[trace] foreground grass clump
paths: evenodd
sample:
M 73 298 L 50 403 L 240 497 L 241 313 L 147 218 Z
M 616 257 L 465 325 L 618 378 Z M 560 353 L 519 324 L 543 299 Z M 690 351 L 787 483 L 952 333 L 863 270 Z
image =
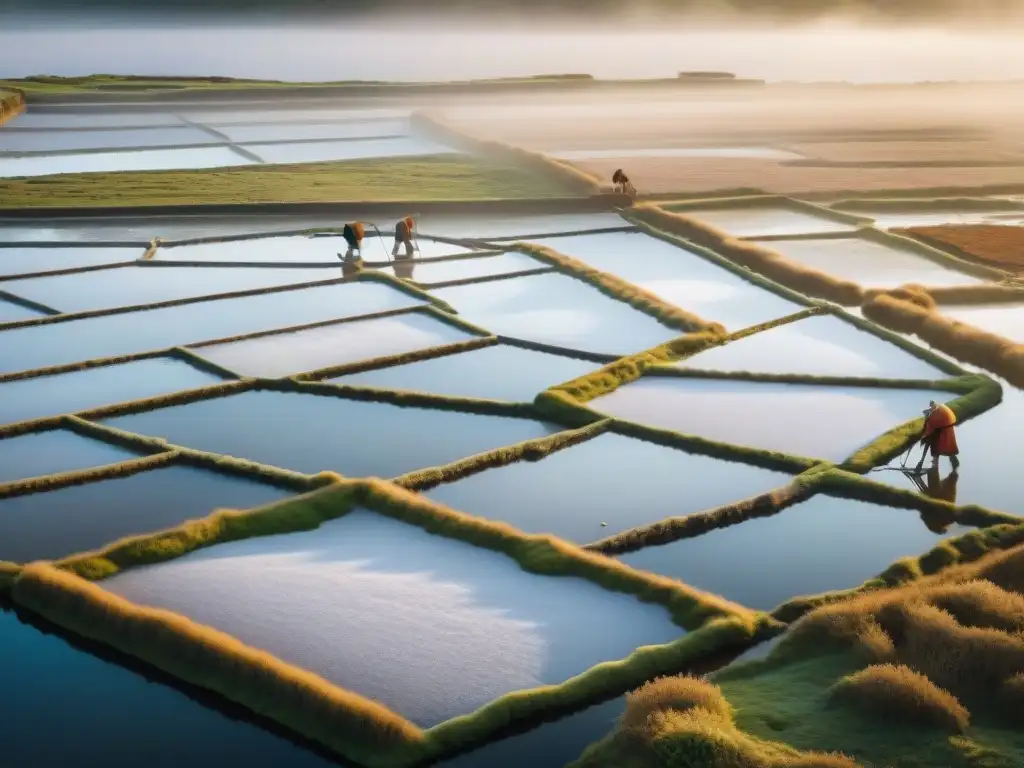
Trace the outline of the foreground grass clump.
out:
M 976 365 L 1003 377 L 1016 387 L 1024 387 L 1024 346 L 1010 340 L 944 316 L 936 306 L 933 299 L 922 291 L 909 286 L 894 292 L 873 294 L 863 305 L 862 312 L 865 317 L 895 331 L 917 336 L 931 346 L 962 361 Z
M 761 244 L 733 238 L 729 234 L 690 215 L 668 211 L 656 205 L 647 203 L 635 206 L 630 211 L 634 217 L 664 231 L 678 236 L 709 249 L 734 262 L 796 291 L 847 306 L 860 306 L 864 296 L 864 290 L 857 284 L 802 265 Z
M 340 162 L 291 165 L 258 165 L 218 169 L 65 174 L 58 176 L 0 180 L 0 205 L 7 208 L 131 206 L 201 204 L 420 201 L 453 201 L 487 199 L 521 199 L 559 197 L 565 191 L 536 173 L 480 159 L 443 155 L 406 158 L 375 158 Z
M 1007 550 L 992 552 L 970 563 L 952 566 L 899 587 L 863 592 L 812 611 L 794 624 L 765 659 L 738 664 L 716 673 L 712 683 L 687 677 L 657 679 L 632 693 L 615 732 L 586 751 L 575 768 L 775 768 L 873 765 L 915 768 L 1013 768 L 1024 763 L 1024 669 L 1024 543 Z
M 1006 270 L 1018 275 L 1024 275 L 1024 226 L 974 225 L 951 225 L 908 228 L 901 231 L 930 245 L 952 251 L 962 257 Z
M 25 100 L 23 94 L 19 92 L 0 89 L 0 125 L 10 120 L 25 110 Z
M 831 694 L 835 700 L 860 708 L 864 712 L 915 724 L 934 726 L 957 733 L 968 729 L 970 714 L 957 699 L 948 692 L 936 686 L 925 676 L 903 665 L 878 664 L 843 678 L 832 687 Z
M 616 732 L 588 749 L 571 768 L 773 768 L 858 768 L 856 763 L 840 755 L 801 753 L 782 744 L 756 738 L 738 729 L 734 721 L 733 710 L 718 687 L 702 679 L 684 676 L 656 679 L 627 696 L 626 710 L 621 717 Z

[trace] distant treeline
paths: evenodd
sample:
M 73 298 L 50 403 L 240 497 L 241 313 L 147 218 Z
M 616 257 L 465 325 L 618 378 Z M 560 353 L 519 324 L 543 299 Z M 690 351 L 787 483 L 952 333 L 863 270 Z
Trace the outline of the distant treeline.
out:
M 0 15 L 27 14 L 41 16 L 72 13 L 78 21 L 96 13 L 113 12 L 129 14 L 229 16 L 238 19 L 251 15 L 296 17 L 333 16 L 399 11 L 417 15 L 442 11 L 465 12 L 491 12 L 520 15 L 567 14 L 591 17 L 597 14 L 612 16 L 647 10 L 661 10 L 709 16 L 732 12 L 753 20 L 775 18 L 791 20 L 809 20 L 841 14 L 849 14 L 882 21 L 917 20 L 939 21 L 945 18 L 972 18 L 979 21 L 994 21 L 1024 14 L 1024 0 L 633 0 L 627 3 L 620 0 L 213 0 L 149 0 L 143 4 L 135 0 L 0 0 Z

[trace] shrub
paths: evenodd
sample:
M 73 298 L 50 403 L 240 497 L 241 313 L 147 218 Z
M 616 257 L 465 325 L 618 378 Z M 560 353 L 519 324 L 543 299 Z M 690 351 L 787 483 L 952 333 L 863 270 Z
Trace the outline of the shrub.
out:
M 836 701 L 848 704 L 882 719 L 893 719 L 921 725 L 934 726 L 959 734 L 968 728 L 970 720 L 969 712 L 952 694 L 936 686 L 925 676 L 903 665 L 881 664 L 870 666 L 854 674 L 842 678 L 830 690 L 831 697 Z
M 669 710 L 683 712 L 693 709 L 699 709 L 709 717 L 719 719 L 724 722 L 731 722 L 732 709 L 718 688 L 705 680 L 691 676 L 657 677 L 626 696 L 626 709 L 618 722 L 622 731 L 645 731 L 652 714 Z

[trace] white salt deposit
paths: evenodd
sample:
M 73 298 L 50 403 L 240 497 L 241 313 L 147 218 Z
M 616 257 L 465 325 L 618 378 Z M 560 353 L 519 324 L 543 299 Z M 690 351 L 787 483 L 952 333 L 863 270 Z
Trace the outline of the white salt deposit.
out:
M 176 611 L 316 673 L 334 683 L 378 700 L 425 728 L 475 710 L 505 693 L 563 681 L 600 662 L 623 658 L 639 646 L 669 642 L 683 634 L 663 609 L 576 578 L 546 577 L 525 573 L 512 559 L 361 509 L 312 531 L 258 538 L 220 545 L 169 562 L 128 571 L 104 582 L 106 588 L 131 600 Z

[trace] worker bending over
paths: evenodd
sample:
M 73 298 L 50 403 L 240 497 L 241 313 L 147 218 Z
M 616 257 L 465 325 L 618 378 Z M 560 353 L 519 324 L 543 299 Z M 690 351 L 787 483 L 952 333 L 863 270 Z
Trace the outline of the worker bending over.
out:
M 405 217 L 396 224 L 395 231 L 395 240 L 392 253 L 392 257 L 397 257 L 399 248 L 403 243 L 406 247 L 405 258 L 412 258 L 414 255 L 414 246 L 413 241 L 414 221 L 412 217 Z
M 940 456 L 949 456 L 954 472 L 959 467 L 958 448 L 954 427 L 956 420 L 956 414 L 946 405 L 930 401 L 928 409 L 924 410 L 925 422 L 920 443 L 926 446 L 918 466 L 918 470 L 922 469 L 927 452 L 930 448 L 933 461 L 933 467 L 937 468 Z
M 636 195 L 636 191 L 633 185 L 622 169 L 617 169 L 614 173 L 612 179 L 616 193 L 626 194 L 632 197 Z
M 355 251 L 359 251 L 361 256 L 361 246 L 365 233 L 363 225 L 359 222 L 352 222 L 345 225 L 343 231 L 343 236 L 348 246 L 344 259 L 349 260 L 354 257 Z

